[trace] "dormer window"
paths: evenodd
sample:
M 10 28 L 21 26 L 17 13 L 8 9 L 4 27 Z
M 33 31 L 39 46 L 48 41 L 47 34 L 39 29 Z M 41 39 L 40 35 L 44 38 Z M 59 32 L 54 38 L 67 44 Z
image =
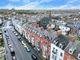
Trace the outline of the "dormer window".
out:
M 61 43 L 60 42 L 59 46 L 62 50 L 63 47 L 63 44 Z
M 31 28 L 29 31 L 31 32 Z
M 42 37 L 41 33 L 40 36 L 41 37 Z
M 34 28 L 32 31 L 35 32 Z
M 53 48 L 52 52 L 55 54 L 57 54 L 57 49 Z
M 80 52 L 78 55 L 78 59 L 80 60 Z
M 56 45 L 58 44 L 58 41 L 56 40 L 55 39 L 53 43 Z
M 37 31 L 37 35 L 40 36 L 40 35 Z
M 56 49 L 54 47 L 52 51 L 55 55 L 56 53 Z
M 35 34 L 37 34 L 37 31 L 35 29 Z
M 30 28 L 27 29 L 30 30 Z
M 71 49 L 69 49 L 69 53 L 72 54 L 73 54 L 73 50 Z

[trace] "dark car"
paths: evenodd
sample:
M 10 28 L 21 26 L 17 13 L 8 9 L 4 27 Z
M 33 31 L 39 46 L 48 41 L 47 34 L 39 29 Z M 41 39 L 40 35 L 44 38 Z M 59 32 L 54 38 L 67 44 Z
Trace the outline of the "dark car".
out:
M 32 54 L 31 57 L 33 60 L 38 60 L 37 56 L 34 54 Z
M 13 51 L 11 52 L 12 60 L 17 60 L 15 54 L 15 52 Z
M 6 33 L 6 30 L 3 31 Z

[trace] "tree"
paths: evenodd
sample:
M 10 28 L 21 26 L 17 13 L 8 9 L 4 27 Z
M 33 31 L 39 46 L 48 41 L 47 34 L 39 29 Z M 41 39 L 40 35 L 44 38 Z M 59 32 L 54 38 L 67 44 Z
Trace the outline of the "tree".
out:
M 50 19 L 48 17 L 45 17 L 41 19 L 39 23 L 40 26 L 44 26 L 43 27 L 45 30 L 48 23 L 49 25 Z

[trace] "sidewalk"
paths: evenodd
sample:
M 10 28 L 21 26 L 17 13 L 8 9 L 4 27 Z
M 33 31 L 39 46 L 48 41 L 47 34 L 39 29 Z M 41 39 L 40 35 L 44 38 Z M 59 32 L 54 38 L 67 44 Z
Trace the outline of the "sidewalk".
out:
M 5 48 L 4 47 L 0 47 L 0 57 L 6 56 L 5 55 Z

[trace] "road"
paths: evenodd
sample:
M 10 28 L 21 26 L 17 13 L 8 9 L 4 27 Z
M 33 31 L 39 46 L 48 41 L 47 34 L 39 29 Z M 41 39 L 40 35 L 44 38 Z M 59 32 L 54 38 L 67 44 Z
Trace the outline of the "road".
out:
M 17 38 L 12 31 L 12 29 L 10 28 L 6 28 L 7 32 L 7 33 L 10 37 L 11 43 L 12 41 L 13 48 L 14 48 L 17 59 L 18 60 L 32 60 L 31 56 L 32 55 L 27 52 L 26 51 L 22 44 L 19 42 Z

